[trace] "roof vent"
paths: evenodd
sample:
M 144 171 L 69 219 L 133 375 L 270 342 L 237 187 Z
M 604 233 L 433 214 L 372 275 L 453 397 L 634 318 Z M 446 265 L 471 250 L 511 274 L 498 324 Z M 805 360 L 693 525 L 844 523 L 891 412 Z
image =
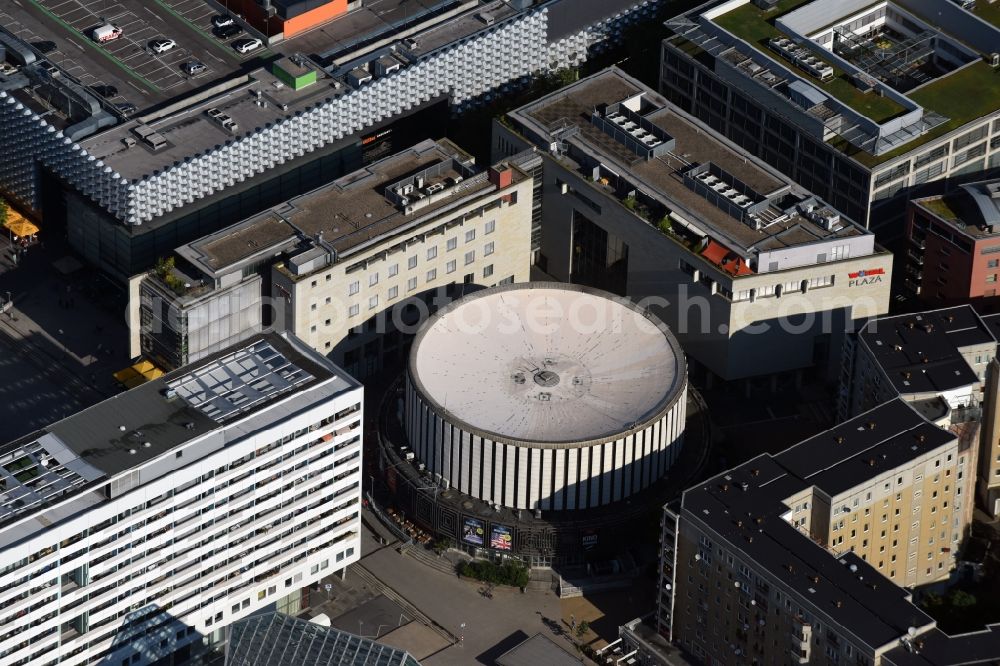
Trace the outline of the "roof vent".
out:
M 843 602 L 839 599 L 834 602 L 836 607 L 838 608 L 842 608 L 843 606 Z
M 906 323 L 906 327 L 911 330 L 915 328 L 915 323 L 912 321 L 910 321 Z
M 872 421 L 868 422 L 867 426 L 869 430 L 874 430 L 876 427 L 876 423 L 875 421 Z
M 119 426 L 119 431 L 124 432 L 127 430 L 126 426 L 122 425 Z
M 876 462 L 875 458 L 871 458 L 868 460 L 868 464 L 870 467 L 874 467 L 876 463 Z
M 129 450 L 129 454 L 134 455 L 138 452 L 137 451 L 135 448 L 130 448 Z
M 837 444 L 842 444 L 845 440 L 845 438 L 841 435 L 837 435 L 834 439 Z
M 728 492 L 729 488 L 729 487 L 728 483 L 723 483 L 722 485 L 721 483 L 720 489 L 724 492 Z
M 814 582 L 812 583 L 817 584 L 821 581 L 820 580 L 819 576 L 814 575 L 810 577 L 811 582 Z
M 149 448 L 152 446 L 151 442 L 147 441 L 142 444 L 143 448 Z
M 194 430 L 196 425 L 192 422 L 186 422 L 184 425 L 185 429 L 190 430 Z
M 918 442 L 924 442 L 926 438 L 926 436 L 925 435 L 921 433 L 922 434 L 918 434 L 916 438 Z
M 946 321 L 949 323 L 953 323 L 955 318 L 953 314 L 950 314 L 946 316 Z
M 765 519 L 761 516 L 759 516 L 755 518 L 755 523 L 758 525 L 762 525 Z
M 760 473 L 760 469 L 755 468 L 750 471 L 751 476 L 756 477 L 758 477 Z

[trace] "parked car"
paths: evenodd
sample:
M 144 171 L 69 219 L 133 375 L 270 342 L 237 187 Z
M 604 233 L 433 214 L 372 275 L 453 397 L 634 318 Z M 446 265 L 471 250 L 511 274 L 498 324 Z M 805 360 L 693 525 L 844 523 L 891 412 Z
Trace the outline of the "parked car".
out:
M 184 72 L 190 76 L 194 76 L 206 72 L 208 68 L 205 64 L 199 61 L 190 61 L 183 64 L 181 68 Z
M 90 87 L 95 93 L 104 98 L 112 98 L 118 95 L 119 93 L 118 89 L 114 86 L 110 85 L 94 85 Z
M 176 42 L 174 40 L 165 38 L 157 39 L 150 42 L 150 47 L 153 52 L 158 54 L 163 53 L 172 49 L 176 46 Z
M 233 48 L 238 52 L 242 54 L 247 54 L 260 48 L 264 45 L 261 40 L 257 38 L 250 38 L 248 39 L 243 39 L 233 42 Z
M 242 33 L 243 32 L 243 28 L 237 24 L 233 23 L 228 25 L 213 28 L 213 34 L 220 39 L 228 39 Z
M 212 17 L 211 22 L 215 28 L 219 28 L 235 24 L 234 18 L 228 14 L 220 14 Z
M 119 103 L 115 105 L 118 110 L 123 116 L 128 117 L 132 115 L 137 112 L 137 108 L 134 104 L 127 102 L 123 103 Z
M 122 36 L 123 30 L 119 27 L 112 24 L 106 24 L 93 29 L 90 34 L 91 39 L 96 42 L 102 43 L 118 39 Z

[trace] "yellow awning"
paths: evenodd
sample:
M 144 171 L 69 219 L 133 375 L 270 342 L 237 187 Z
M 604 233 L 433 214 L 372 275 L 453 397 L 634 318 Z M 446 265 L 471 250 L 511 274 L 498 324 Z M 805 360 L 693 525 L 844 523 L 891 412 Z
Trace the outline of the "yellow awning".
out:
M 19 237 L 30 236 L 39 232 L 39 228 L 15 211 L 9 209 L 6 219 L 3 226 L 11 233 L 15 236 Z
M 165 372 L 147 360 L 142 360 L 132 366 L 123 369 L 114 373 L 115 378 L 125 389 L 130 389 L 157 378 L 163 375 Z

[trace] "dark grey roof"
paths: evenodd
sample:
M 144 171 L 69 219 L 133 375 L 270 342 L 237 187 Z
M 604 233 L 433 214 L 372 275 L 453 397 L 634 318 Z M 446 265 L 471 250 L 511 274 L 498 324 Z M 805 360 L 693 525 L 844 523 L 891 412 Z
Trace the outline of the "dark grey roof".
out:
M 311 375 L 313 379 L 297 386 L 298 391 L 333 376 L 330 370 L 311 360 L 279 334 L 261 334 L 233 348 L 229 348 L 142 385 L 108 399 L 49 426 L 45 430 L 56 435 L 83 460 L 109 475 L 114 475 L 144 463 L 175 447 L 220 427 L 220 423 L 190 405 L 179 396 L 168 397 L 166 393 L 169 384 L 197 368 L 209 365 L 241 348 L 247 347 L 265 339 L 274 349 Z M 265 401 L 242 413 L 247 415 L 264 407 L 269 403 Z
M 226 659 L 226 666 L 418 666 L 419 662 L 406 652 L 332 627 L 325 627 L 280 613 L 272 613 L 245 618 L 233 624 Z
M 547 4 L 548 14 L 547 21 L 548 33 L 547 38 L 550 43 L 579 32 L 619 13 L 637 4 L 637 0 L 563 0 Z
M 519 644 L 499 657 L 495 663 L 499 666 L 537 666 L 541 665 L 550 666 L 580 666 L 582 661 L 564 650 L 545 635 L 538 633 Z
M 882 646 L 906 634 L 910 627 L 929 628 L 934 621 L 910 601 L 906 592 L 852 552 L 837 558 L 785 520 L 785 499 L 814 485 L 832 495 L 884 472 L 887 466 L 921 454 L 955 439 L 954 435 L 929 423 L 902 400 L 893 400 L 774 456 L 762 455 L 683 493 L 683 506 L 686 517 L 704 524 L 774 579 L 780 580 L 812 603 L 813 607 L 872 647 Z
M 1000 663 L 1000 624 L 993 624 L 980 631 L 950 636 L 937 629 L 919 636 L 911 642 L 912 650 L 902 646 L 890 651 L 883 656 L 884 663 L 888 666 L 970 666 L 974 664 L 987 664 L 995 666 Z
M 790 472 L 832 497 L 900 465 L 913 458 L 938 448 L 955 439 L 955 435 L 927 421 L 903 400 L 894 400 L 800 443 L 775 456 L 775 460 Z
M 903 394 L 946 391 L 979 382 L 978 378 L 961 354 L 960 348 L 992 343 L 996 341 L 990 329 L 968 304 L 934 311 L 880 318 L 870 321 L 859 334 L 898 392 Z

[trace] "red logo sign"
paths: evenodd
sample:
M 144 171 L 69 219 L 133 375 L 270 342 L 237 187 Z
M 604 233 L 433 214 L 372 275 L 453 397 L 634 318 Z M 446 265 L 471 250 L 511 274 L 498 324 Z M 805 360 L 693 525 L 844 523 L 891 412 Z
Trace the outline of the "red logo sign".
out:
M 884 275 L 884 269 L 882 268 L 863 270 L 853 273 L 848 274 L 850 279 L 855 279 L 875 276 L 880 275 Z

